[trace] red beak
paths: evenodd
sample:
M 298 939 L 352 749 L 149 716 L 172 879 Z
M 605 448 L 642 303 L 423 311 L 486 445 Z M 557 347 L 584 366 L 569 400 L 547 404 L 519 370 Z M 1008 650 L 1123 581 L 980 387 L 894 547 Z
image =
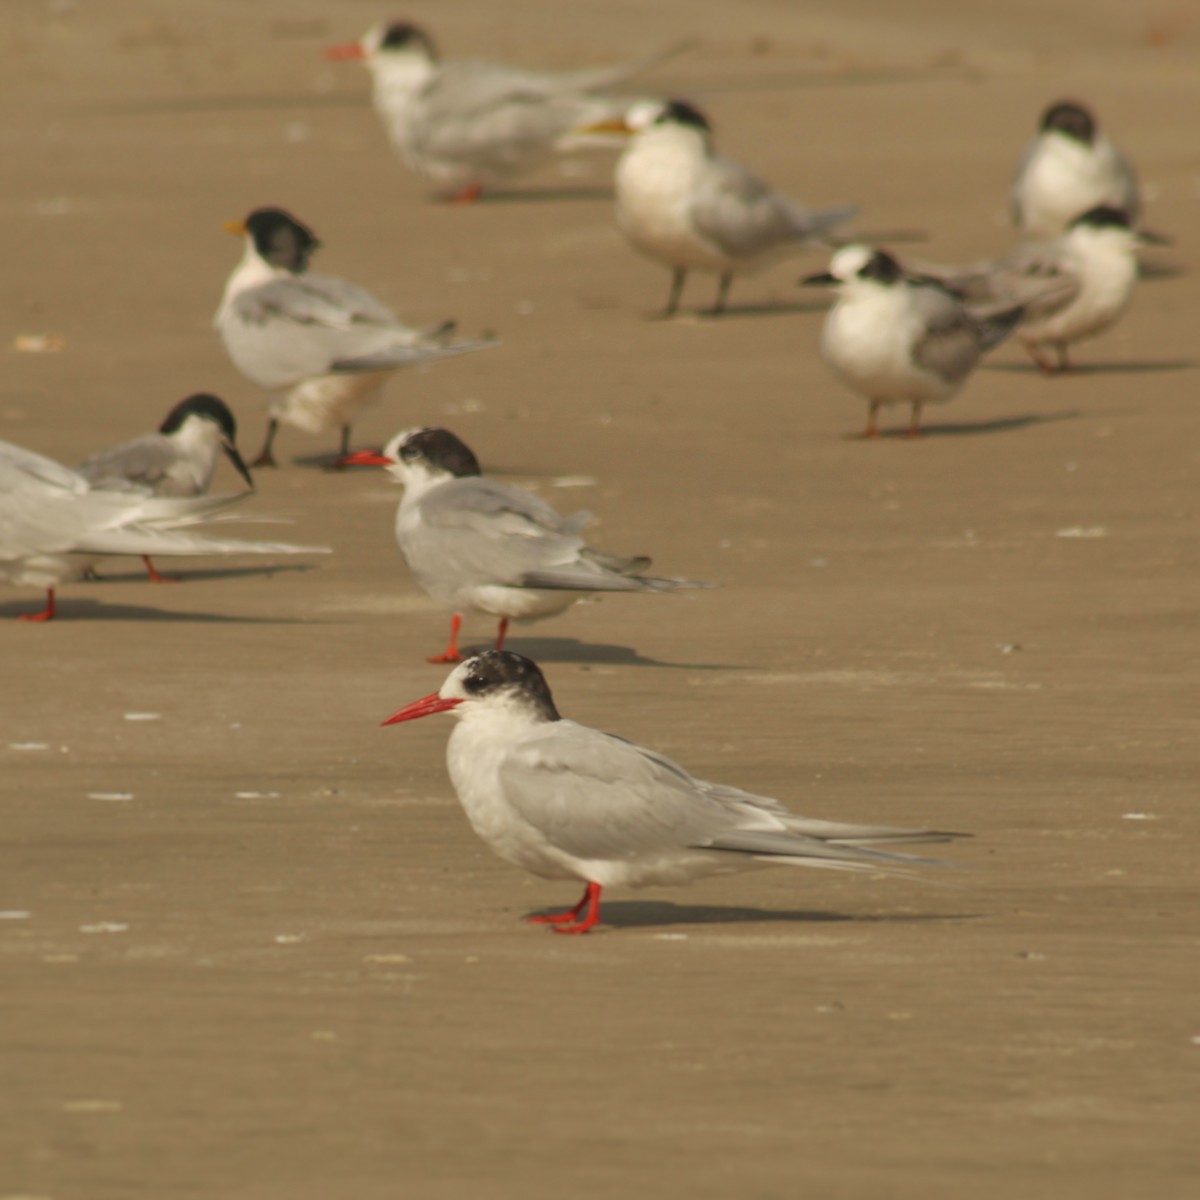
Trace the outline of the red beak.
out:
M 364 60 L 366 56 L 365 52 L 358 43 L 347 43 L 328 47 L 324 53 L 326 59 L 332 61 L 345 61 Z
M 350 453 L 339 459 L 339 466 L 389 466 L 394 465 L 394 461 L 376 450 L 358 450 Z
M 380 724 L 384 726 L 419 718 L 453 709 L 462 702 L 461 699 L 444 699 L 436 693 L 432 693 L 405 706 Z

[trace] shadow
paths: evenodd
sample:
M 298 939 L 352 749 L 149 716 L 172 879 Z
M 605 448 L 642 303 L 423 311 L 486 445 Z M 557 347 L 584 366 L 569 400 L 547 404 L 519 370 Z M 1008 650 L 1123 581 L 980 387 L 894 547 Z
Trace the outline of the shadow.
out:
M 644 656 L 629 647 L 599 643 L 586 643 L 573 638 L 515 637 L 510 635 L 504 646 L 541 664 L 552 663 L 569 663 L 644 666 L 701 671 L 742 670 L 748 669 L 745 665 L 684 662 L 668 662 Z M 492 647 L 488 644 L 462 649 L 464 657 Z
M 248 625 L 320 625 L 328 622 L 309 619 L 243 616 L 207 613 L 172 611 L 127 604 L 107 604 L 93 599 L 63 598 L 59 596 L 57 600 L 57 615 L 53 621 L 43 623 L 52 626 L 57 623 L 83 620 L 114 621 L 138 621 L 172 623 L 235 624 Z M 23 614 L 36 611 L 42 604 L 26 602 L 0 603 L 0 621 L 19 618 Z
M 466 208 L 495 205 L 568 201 L 613 202 L 615 195 L 611 186 L 584 185 L 577 187 L 565 187 L 553 186 L 518 188 L 506 188 L 496 191 L 485 190 L 473 203 L 456 206 Z M 455 207 L 454 203 L 443 199 L 442 203 L 449 207 Z
M 978 913 L 880 914 L 876 913 L 850 914 L 826 911 L 761 909 L 752 907 L 678 904 L 668 901 L 605 901 L 601 904 L 602 925 L 629 929 L 673 926 L 726 925 L 755 923 L 820 924 L 848 923 L 865 924 L 898 924 L 977 920 L 983 915 Z M 557 911 L 552 907 L 531 912 L 528 917 Z
M 1023 374 L 1034 374 L 1049 379 L 1096 374 L 1136 374 L 1174 372 L 1197 368 L 1200 364 L 1197 360 L 1168 360 L 1156 362 L 1115 362 L 1072 365 L 1067 371 L 1046 373 L 1031 362 L 1013 362 L 1009 363 L 987 362 L 981 365 L 983 370 Z
M 1187 269 L 1179 264 L 1155 262 L 1140 260 L 1139 265 L 1139 279 L 1146 281 L 1152 281 L 1173 279 L 1181 277 L 1187 274 Z
M 866 439 L 857 434 L 845 435 L 847 440 L 859 440 L 868 441 L 886 439 L 920 442 L 923 438 L 969 436 L 1009 432 L 1032 426 L 1080 418 L 1081 414 L 1078 410 L 1062 413 L 1039 415 L 1032 414 L 974 422 L 941 422 L 921 425 L 921 437 L 909 439 L 906 426 L 900 425 L 893 428 L 882 429 L 875 438 Z
M 722 313 L 703 308 L 694 309 L 686 308 L 671 316 L 666 316 L 660 311 L 646 315 L 646 320 L 665 324 L 710 326 L 716 322 L 746 318 L 818 313 L 826 313 L 831 306 L 832 300 L 824 297 L 810 300 L 733 303 L 728 303 Z
M 181 582 L 248 577 L 259 577 L 270 578 L 279 573 L 292 572 L 304 572 L 317 569 L 317 563 L 289 563 L 282 565 L 239 567 L 225 567 L 206 569 L 191 569 L 179 572 L 174 571 L 169 560 L 156 560 L 156 565 L 163 569 L 164 573 Z M 126 583 L 150 580 L 144 570 L 132 570 L 127 572 L 97 574 L 84 582 L 95 583 Z

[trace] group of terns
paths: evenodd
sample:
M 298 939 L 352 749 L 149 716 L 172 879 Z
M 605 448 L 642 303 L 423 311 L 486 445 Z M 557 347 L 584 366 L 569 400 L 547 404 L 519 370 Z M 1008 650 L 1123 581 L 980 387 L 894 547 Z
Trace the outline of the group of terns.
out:
M 351 451 L 352 421 L 397 368 L 488 348 L 492 340 L 455 341 L 453 321 L 428 330 L 410 329 L 364 288 L 308 269 L 320 243 L 311 228 L 281 208 L 259 208 L 228 228 L 244 237 L 244 251 L 225 288 L 214 325 L 234 366 L 271 396 L 266 438 L 251 467 L 275 466 L 274 442 L 281 423 L 306 432 L 340 431 L 337 465 L 383 465 L 405 489 L 394 523 L 397 544 L 416 582 L 453 612 L 449 646 L 429 661 L 457 664 L 439 691 L 403 707 L 385 725 L 447 711 L 459 718 L 447 750 L 450 777 L 473 827 L 503 858 L 547 879 L 576 879 L 586 886 L 581 902 L 567 912 L 534 917 L 562 933 L 585 933 L 597 923 L 602 888 L 672 884 L 773 862 L 892 874 L 935 862 L 879 847 L 948 840 L 960 834 L 820 821 L 795 815 L 773 800 L 698 779 L 665 756 L 560 717 L 538 665 L 503 648 L 509 622 L 553 615 L 588 593 L 673 591 L 710 585 L 644 574 L 651 560 L 599 552 L 580 537 L 589 513 L 565 517 L 531 492 L 485 477 L 474 453 L 449 429 L 417 427 L 398 434 L 380 451 Z M 392 22 L 329 55 L 366 62 L 384 128 L 405 163 L 460 202 L 537 167 L 558 152 L 625 139 L 615 172 L 616 222 L 631 246 L 672 272 L 665 316 L 677 312 L 688 272 L 707 272 L 719 279 L 713 313 L 723 311 L 733 280 L 810 243 L 834 250 L 828 270 L 801 280 L 837 292 L 821 332 L 820 354 L 840 378 L 869 401 L 868 435 L 876 434 L 881 406 L 910 405 L 909 433 L 919 433 L 922 407 L 954 396 L 987 350 L 1014 334 L 1046 372 L 1067 368 L 1069 346 L 1109 329 L 1129 303 L 1137 276 L 1140 204 L 1136 175 L 1084 106 L 1068 100 L 1051 105 L 1019 162 L 1011 193 L 1013 220 L 1026 239 L 1000 260 L 956 267 L 905 259 L 836 233 L 857 211 L 850 205 L 811 210 L 777 193 L 753 173 L 716 152 L 710 118 L 689 101 L 619 99 L 606 94 L 682 48 L 614 67 L 554 75 L 439 57 L 430 35 L 410 22 Z M 99 555 L 142 555 L 154 580 L 153 556 L 319 552 L 326 548 L 215 538 L 194 528 L 252 494 L 254 482 L 237 446 L 234 415 L 220 398 L 198 393 L 174 406 L 156 432 L 95 455 L 74 469 L 0 442 L 0 578 L 47 589 L 47 607 L 25 619 L 53 618 L 56 585 L 89 571 Z M 486 613 L 500 621 L 494 649 L 462 659 L 457 642 L 464 612 Z M 248 486 L 241 495 L 205 496 L 222 453 Z

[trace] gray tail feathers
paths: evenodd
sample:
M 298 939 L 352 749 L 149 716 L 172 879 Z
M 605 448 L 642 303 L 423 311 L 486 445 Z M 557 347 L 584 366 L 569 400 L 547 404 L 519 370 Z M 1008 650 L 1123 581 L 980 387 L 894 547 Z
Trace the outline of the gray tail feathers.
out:
M 582 92 L 602 91 L 614 87 L 643 74 L 659 64 L 695 47 L 699 43 L 697 38 L 684 38 L 650 54 L 628 62 L 607 67 L 587 69 L 560 76 L 560 80 L 568 90 Z
M 1025 306 L 1017 305 L 983 316 L 971 314 L 981 337 L 981 348 L 986 351 L 1005 340 L 1020 323 L 1025 313 Z

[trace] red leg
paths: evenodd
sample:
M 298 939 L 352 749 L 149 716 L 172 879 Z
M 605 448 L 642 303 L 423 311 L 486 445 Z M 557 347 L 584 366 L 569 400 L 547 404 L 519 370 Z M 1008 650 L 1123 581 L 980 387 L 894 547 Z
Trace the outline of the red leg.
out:
M 870 439 L 878 436 L 879 431 L 877 421 L 880 401 L 871 400 L 869 406 L 868 422 L 861 434 L 847 436 L 854 439 Z
M 450 639 L 447 649 L 440 655 L 427 659 L 431 663 L 456 663 L 461 662 L 462 658 L 457 645 L 457 641 L 462 621 L 461 614 L 455 612 L 452 617 Z
M 500 620 L 498 628 L 497 637 L 493 648 L 496 650 L 502 650 L 509 626 L 509 619 L 505 617 Z
M 534 916 L 527 919 L 533 923 L 546 923 L 551 925 L 555 933 L 574 934 L 582 934 L 587 932 L 598 923 L 601 892 L 601 885 L 589 881 L 580 902 L 572 909 L 562 913 Z
M 56 614 L 55 592 L 53 588 L 48 588 L 47 593 L 47 606 L 43 611 L 31 614 L 20 614 L 18 619 L 33 622 L 44 622 L 53 619 Z
M 160 574 L 154 566 L 150 557 L 143 555 L 142 558 L 149 575 L 150 581 L 156 583 L 172 583 L 179 582 L 178 577 L 167 576 Z
M 905 435 L 910 438 L 917 438 L 923 436 L 920 423 L 922 408 L 922 403 L 918 401 L 912 403 L 912 411 L 909 425 Z
M 468 205 L 478 200 L 483 191 L 483 185 L 477 181 L 466 185 L 450 198 L 448 202 L 457 205 Z

